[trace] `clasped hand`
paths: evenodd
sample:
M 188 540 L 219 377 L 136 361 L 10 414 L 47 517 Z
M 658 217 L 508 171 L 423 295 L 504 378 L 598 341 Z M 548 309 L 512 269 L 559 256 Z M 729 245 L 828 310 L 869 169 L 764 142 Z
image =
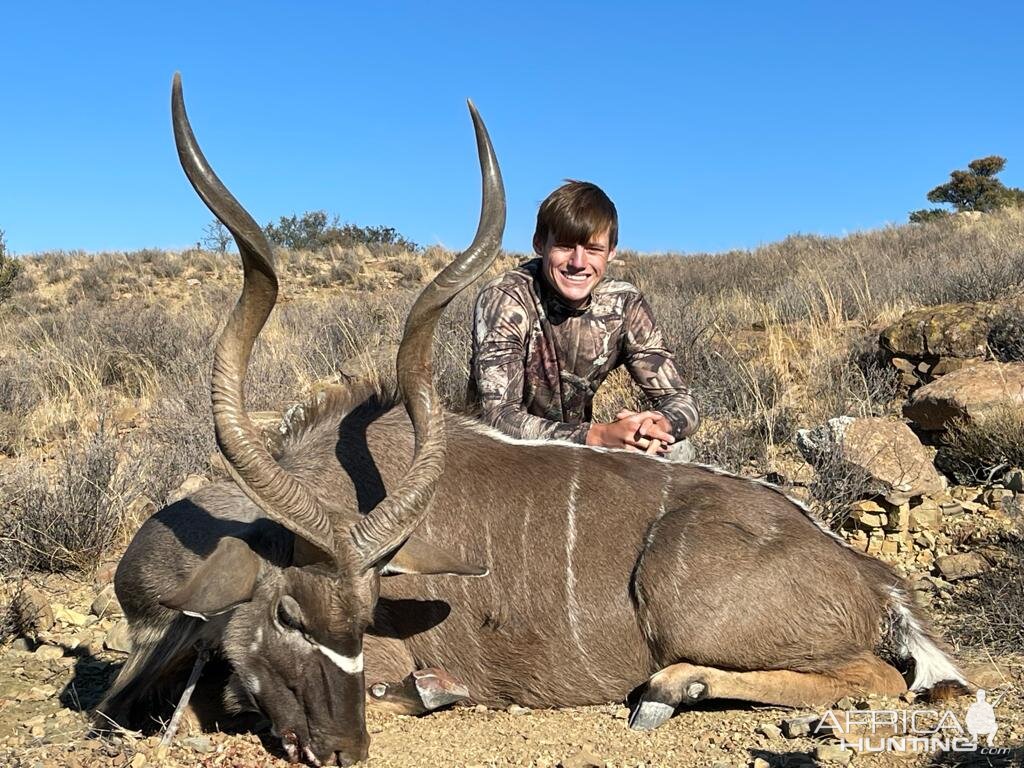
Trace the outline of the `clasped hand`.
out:
M 667 445 L 673 443 L 672 426 L 665 416 L 657 411 L 649 411 L 637 412 L 629 410 L 620 410 L 616 416 L 616 420 L 608 423 L 593 423 L 585 441 L 587 445 L 624 449 L 630 451 L 661 455 L 667 451 Z

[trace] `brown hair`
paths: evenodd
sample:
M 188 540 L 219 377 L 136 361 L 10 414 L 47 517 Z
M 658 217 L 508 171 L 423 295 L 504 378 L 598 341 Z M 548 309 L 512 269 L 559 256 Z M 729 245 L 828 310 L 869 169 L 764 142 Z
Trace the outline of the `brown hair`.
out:
M 617 246 L 618 230 L 617 212 L 614 203 L 596 184 L 571 179 L 547 196 L 538 210 L 534 239 L 545 243 L 550 232 L 554 234 L 556 242 L 569 244 L 586 243 L 594 236 L 608 229 L 609 235 L 609 246 L 612 250 Z

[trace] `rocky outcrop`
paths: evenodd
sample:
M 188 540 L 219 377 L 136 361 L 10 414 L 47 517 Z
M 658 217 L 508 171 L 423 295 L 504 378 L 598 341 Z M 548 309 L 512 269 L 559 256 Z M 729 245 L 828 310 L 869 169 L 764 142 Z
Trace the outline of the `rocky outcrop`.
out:
M 936 361 L 943 357 L 966 358 L 983 358 L 987 351 L 987 339 L 996 310 L 992 304 L 978 302 L 949 304 L 914 310 L 904 314 L 901 319 L 884 330 L 880 337 L 881 345 L 895 357 L 914 361 L 929 360 Z
M 904 505 L 913 497 L 939 492 L 946 486 L 933 464 L 931 452 L 923 446 L 906 424 L 879 418 L 858 418 L 842 417 L 834 419 L 812 430 L 800 430 L 797 436 L 798 447 L 812 465 L 820 466 L 824 462 L 832 462 L 864 474 L 868 482 L 870 492 L 881 496 L 892 505 Z
M 987 412 L 1002 407 L 1024 408 L 1024 363 L 1003 363 L 989 361 L 950 373 L 916 390 L 904 408 L 904 415 L 919 428 L 925 430 L 943 430 L 952 419 L 973 420 Z

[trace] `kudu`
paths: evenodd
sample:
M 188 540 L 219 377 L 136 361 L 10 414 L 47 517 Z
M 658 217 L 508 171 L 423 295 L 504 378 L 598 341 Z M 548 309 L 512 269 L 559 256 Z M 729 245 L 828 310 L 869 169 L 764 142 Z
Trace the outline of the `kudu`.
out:
M 483 178 L 483 209 L 475 241 L 424 289 L 409 314 L 397 359 L 398 395 L 390 396 L 358 377 L 311 402 L 276 455 L 265 448 L 244 410 L 243 383 L 252 346 L 275 302 L 277 283 L 271 249 L 258 226 L 215 176 L 194 140 L 176 77 L 171 97 L 179 159 L 198 194 L 234 235 L 245 267 L 243 292 L 216 345 L 211 392 L 217 439 L 232 476 L 158 512 L 140 528 L 117 570 L 116 589 L 130 623 L 135 649 L 99 711 L 119 723 L 141 714 L 157 685 L 180 682 L 200 646 L 224 657 L 234 670 L 227 689 L 268 715 L 292 760 L 349 762 L 366 756 L 365 699 L 390 701 L 397 682 L 419 669 L 437 668 L 450 685 L 419 690 L 421 711 L 456 697 L 461 681 L 472 700 L 486 705 L 571 706 L 621 700 L 637 689 L 630 725 L 653 729 L 679 707 L 711 696 L 787 706 L 830 703 L 847 694 L 907 690 L 901 674 L 878 655 L 888 638 L 895 658 L 913 659 L 913 690 L 964 679 L 928 631 L 903 581 L 887 565 L 854 550 L 816 523 L 809 512 L 771 486 L 696 465 L 672 464 L 650 456 L 559 443 L 512 440 L 467 418 L 442 413 L 431 379 L 431 340 L 444 305 L 485 271 L 497 253 L 505 218 L 504 189 L 486 129 L 471 105 Z

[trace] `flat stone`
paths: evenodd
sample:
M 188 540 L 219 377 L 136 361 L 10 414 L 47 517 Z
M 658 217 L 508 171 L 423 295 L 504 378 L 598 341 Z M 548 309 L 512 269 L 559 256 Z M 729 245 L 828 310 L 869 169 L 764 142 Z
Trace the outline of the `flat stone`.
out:
M 604 768 L 605 762 L 603 758 L 595 754 L 590 747 L 585 746 L 577 753 L 561 761 L 560 765 L 564 768 Z
M 908 530 L 915 533 L 926 530 L 938 531 L 942 524 L 942 510 L 938 503 L 930 499 L 924 498 L 920 504 L 910 508 L 908 519 Z
M 759 734 L 771 740 L 777 740 L 783 737 L 782 729 L 772 723 L 762 723 L 757 726 L 756 731 Z
M 70 626 L 84 627 L 91 623 L 89 616 L 59 604 L 53 604 L 54 616 L 57 621 Z
M 104 648 L 113 651 L 125 653 L 130 653 L 132 649 L 132 643 L 127 620 L 122 620 L 113 626 L 104 639 L 103 644 Z
M 909 311 L 880 334 L 880 344 L 895 355 L 906 360 L 926 358 L 936 362 L 939 357 L 969 358 L 985 356 L 988 346 L 988 337 L 996 310 L 995 305 L 980 302 L 946 304 Z
M 39 646 L 34 653 L 34 657 L 43 660 L 51 660 L 63 658 L 64 652 L 62 647 L 45 644 Z
M 863 475 L 865 482 L 865 493 L 880 494 L 892 505 L 906 504 L 913 497 L 938 493 L 944 490 L 944 482 L 932 463 L 932 455 L 905 423 L 879 418 L 862 418 L 838 417 L 810 430 L 799 430 L 796 439 L 797 446 L 810 463 L 816 465 L 837 463 Z
M 827 762 L 848 765 L 853 757 L 853 752 L 838 745 L 824 744 L 816 747 L 814 751 L 814 755 L 817 760 L 821 762 Z
M 101 618 L 119 616 L 123 614 L 122 610 L 115 593 L 113 584 L 107 584 L 100 592 L 91 605 L 90 612 L 94 615 Z
M 210 738 L 204 736 L 188 737 L 182 741 L 183 745 L 200 754 L 205 754 L 213 751 L 214 748 Z
M 950 581 L 955 581 L 976 576 L 988 571 L 991 566 L 983 556 L 975 552 L 967 552 L 940 557 L 936 561 L 936 565 L 943 577 Z
M 1024 407 L 1024 363 L 1004 363 L 988 361 L 949 374 L 916 390 L 903 410 L 904 415 L 921 429 L 935 431 L 944 429 L 953 419 L 974 420 L 993 410 L 1003 407 Z
M 791 739 L 801 737 L 810 734 L 813 727 L 818 723 L 820 719 L 818 715 L 812 714 L 791 718 L 783 719 L 781 729 L 783 734 L 786 738 Z
M 19 623 L 27 631 L 36 634 L 50 630 L 55 622 L 54 612 L 49 600 L 39 589 L 27 583 L 22 585 L 12 601 L 12 606 L 16 612 Z
M 516 704 L 511 704 L 506 709 L 507 713 L 511 715 L 518 716 L 528 714 L 531 712 L 530 708 L 521 706 Z

